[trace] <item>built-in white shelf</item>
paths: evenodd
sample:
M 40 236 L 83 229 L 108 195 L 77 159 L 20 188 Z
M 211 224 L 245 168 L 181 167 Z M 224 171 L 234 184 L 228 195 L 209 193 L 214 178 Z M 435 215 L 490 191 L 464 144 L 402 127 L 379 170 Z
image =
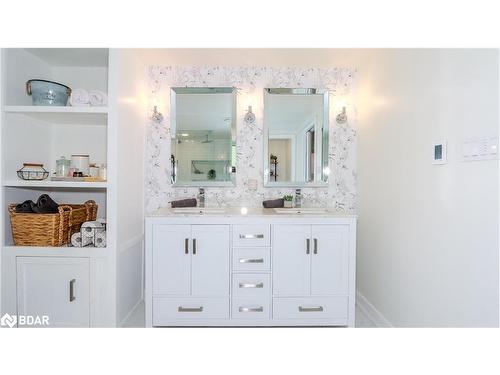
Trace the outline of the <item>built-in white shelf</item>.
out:
M 33 252 L 35 252 L 41 256 L 47 256 L 92 257 L 106 257 L 109 253 L 106 248 L 89 247 L 72 247 L 68 246 L 56 247 L 23 246 L 16 246 L 12 244 L 3 246 L 4 252 L 13 252 L 17 256 L 33 256 Z
M 16 180 L 4 180 L 3 186 L 10 187 L 21 187 L 44 188 L 82 188 L 95 189 L 97 188 L 102 189 L 107 188 L 107 182 L 92 182 L 74 181 L 76 182 L 68 181 L 54 181 L 46 180 L 38 181 Z
M 3 107 L 5 113 L 21 114 L 50 123 L 74 125 L 106 125 L 107 121 L 108 107 L 82 107 L 60 106 L 27 106 L 7 105 Z

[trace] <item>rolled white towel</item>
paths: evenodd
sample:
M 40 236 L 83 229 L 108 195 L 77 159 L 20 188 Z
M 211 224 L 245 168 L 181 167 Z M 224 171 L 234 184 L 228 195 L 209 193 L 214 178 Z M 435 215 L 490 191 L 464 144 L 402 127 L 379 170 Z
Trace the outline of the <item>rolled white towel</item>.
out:
M 81 89 L 73 89 L 69 100 L 70 105 L 75 107 L 82 106 L 89 106 L 90 104 L 89 94 L 87 90 Z
M 102 248 L 106 247 L 106 231 L 104 231 L 96 233 L 94 244 L 95 247 Z
M 89 101 L 91 106 L 107 106 L 108 101 L 107 94 L 102 91 L 98 90 L 92 90 L 90 91 L 89 92 Z
M 75 247 L 81 247 L 89 245 L 92 243 L 92 239 L 90 238 L 82 238 L 82 237 L 81 233 L 77 232 L 78 233 L 74 233 L 71 237 L 71 244 Z

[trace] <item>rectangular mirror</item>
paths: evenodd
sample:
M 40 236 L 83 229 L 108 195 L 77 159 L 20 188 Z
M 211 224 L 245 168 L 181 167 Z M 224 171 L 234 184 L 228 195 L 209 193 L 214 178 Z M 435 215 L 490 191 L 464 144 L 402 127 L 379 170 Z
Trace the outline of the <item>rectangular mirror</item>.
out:
M 232 87 L 211 87 L 207 88 L 185 87 L 171 88 L 171 149 L 172 183 L 177 186 L 235 186 L 236 160 L 236 89 Z
M 329 116 L 328 91 L 311 88 L 304 89 L 282 88 L 265 88 L 264 93 L 264 174 L 265 186 L 287 186 L 291 187 L 312 186 L 323 186 L 327 184 L 329 171 L 328 156 L 329 130 Z

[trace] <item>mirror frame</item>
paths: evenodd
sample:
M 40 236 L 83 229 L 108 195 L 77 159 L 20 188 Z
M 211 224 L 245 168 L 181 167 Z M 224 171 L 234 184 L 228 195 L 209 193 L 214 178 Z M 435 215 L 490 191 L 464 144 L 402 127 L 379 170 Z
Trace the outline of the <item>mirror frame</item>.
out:
M 315 181 L 309 182 L 278 182 L 270 181 L 269 176 L 269 164 L 268 160 L 269 138 L 269 131 L 265 117 L 265 99 L 267 95 L 308 95 L 313 94 L 317 95 L 321 94 L 323 97 L 323 124 L 322 141 L 327 140 L 327 145 L 326 150 L 322 147 L 323 160 L 322 161 L 322 168 L 329 167 L 329 149 L 330 145 L 329 138 L 329 92 L 327 89 L 305 88 L 264 88 L 263 101 L 264 114 L 263 115 L 263 135 L 264 143 L 263 147 L 264 151 L 263 156 L 263 172 L 264 174 L 263 179 L 265 188 L 284 187 L 306 188 L 309 187 L 327 187 L 329 176 L 324 177 L 323 173 L 320 180 L 315 177 Z
M 237 87 L 189 87 L 170 87 L 170 133 L 169 142 L 176 138 L 176 102 L 177 94 L 210 94 L 227 93 L 232 94 L 232 107 L 231 136 L 231 152 L 230 156 L 232 161 L 233 148 L 236 147 L 237 125 Z M 230 174 L 230 181 L 192 181 L 178 182 L 173 180 L 173 170 L 171 170 L 171 185 L 174 187 L 236 187 L 236 165 L 237 161 L 235 160 L 231 164 L 232 171 Z M 172 155 L 172 149 L 170 153 Z

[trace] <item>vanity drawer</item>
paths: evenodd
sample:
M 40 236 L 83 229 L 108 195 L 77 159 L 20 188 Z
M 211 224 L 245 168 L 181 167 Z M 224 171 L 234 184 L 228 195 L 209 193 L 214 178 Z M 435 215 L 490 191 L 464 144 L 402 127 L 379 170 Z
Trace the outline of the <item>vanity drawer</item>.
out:
M 270 298 L 233 298 L 232 303 L 232 319 L 270 319 Z
M 273 298 L 273 315 L 274 319 L 344 319 L 348 317 L 348 297 L 344 296 L 338 296 L 334 297 L 314 297 L 292 298 Z
M 233 271 L 270 271 L 270 248 L 233 248 Z
M 188 297 L 184 298 L 153 298 L 153 325 L 158 326 L 164 325 L 169 321 L 183 319 L 229 319 L 229 298 L 209 298 Z
M 253 297 L 268 298 L 270 295 L 270 274 L 234 274 L 232 281 L 232 293 L 233 297 Z
M 270 224 L 255 224 L 253 225 L 233 225 L 232 231 L 233 241 L 233 246 L 237 247 L 240 246 L 270 246 Z

